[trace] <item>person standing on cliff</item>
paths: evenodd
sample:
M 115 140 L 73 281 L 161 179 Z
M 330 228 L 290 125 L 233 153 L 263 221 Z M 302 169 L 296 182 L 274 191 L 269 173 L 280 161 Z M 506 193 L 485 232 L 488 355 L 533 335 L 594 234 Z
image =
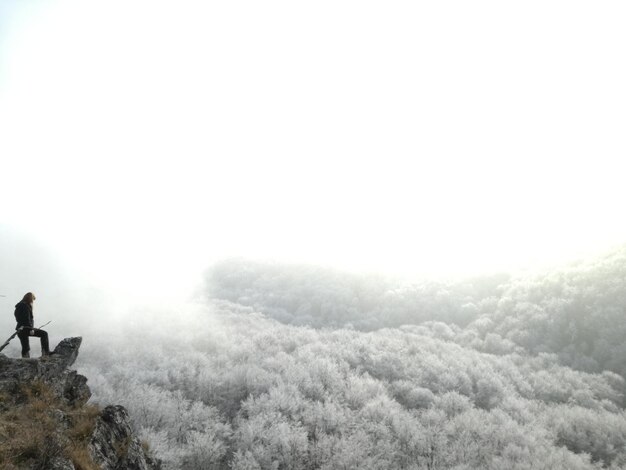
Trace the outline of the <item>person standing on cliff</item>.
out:
M 17 323 L 16 329 L 22 346 L 22 358 L 30 358 L 29 336 L 39 337 L 41 342 L 42 357 L 50 355 L 48 337 L 47 332 L 38 328 L 34 328 L 33 309 L 33 304 L 35 297 L 33 293 L 28 292 L 23 298 L 15 307 L 15 316 Z

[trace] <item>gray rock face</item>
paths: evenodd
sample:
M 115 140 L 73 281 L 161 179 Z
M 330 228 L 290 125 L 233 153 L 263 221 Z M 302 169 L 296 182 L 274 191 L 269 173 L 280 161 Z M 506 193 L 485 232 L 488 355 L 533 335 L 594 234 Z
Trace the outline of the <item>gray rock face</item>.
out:
M 48 470 L 76 470 L 76 468 L 73 464 L 72 462 L 67 459 L 61 458 L 55 458 L 47 465 L 49 465 Z
M 0 390 L 12 394 L 19 393 L 19 388 L 22 384 L 38 380 L 48 384 L 57 396 L 65 400 L 72 405 L 80 405 L 86 403 L 91 396 L 91 392 L 86 384 L 87 378 L 67 369 L 75 362 L 82 340 L 81 336 L 62 340 L 57 346 L 51 356 L 38 359 L 11 359 L 0 353 Z
M 95 460 L 103 470 L 115 470 L 119 469 L 138 470 L 150 470 L 158 468 L 158 464 L 147 457 L 137 437 L 135 437 L 130 426 L 128 414 L 123 406 L 108 406 L 103 411 L 96 425 L 90 444 L 90 451 Z
M 58 344 L 51 356 L 34 359 L 12 359 L 0 353 L 0 395 L 8 399 L 0 400 L 0 414 L 20 405 L 23 400 L 23 386 L 38 383 L 44 383 L 59 402 L 64 404 L 61 408 L 68 410 L 83 410 L 91 395 L 87 382 L 87 378 L 68 368 L 75 362 L 82 341 L 80 337 L 65 339 Z M 160 470 L 160 463 L 149 457 L 131 428 L 127 411 L 122 406 L 108 406 L 95 419 L 95 425 L 88 441 L 88 450 L 93 461 L 104 470 Z M 59 443 L 67 442 L 66 433 L 70 419 L 61 409 L 51 409 L 46 412 L 54 420 L 55 426 L 54 436 L 50 436 L 50 442 Z M 71 459 L 60 452 L 58 456 L 36 464 L 52 470 L 72 470 L 76 468 Z

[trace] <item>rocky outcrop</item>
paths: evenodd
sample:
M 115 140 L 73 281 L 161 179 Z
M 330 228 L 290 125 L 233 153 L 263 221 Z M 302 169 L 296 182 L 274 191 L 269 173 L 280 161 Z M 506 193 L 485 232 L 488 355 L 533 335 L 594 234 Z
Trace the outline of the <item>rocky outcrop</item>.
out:
M 51 355 L 40 359 L 11 359 L 0 353 L 0 392 L 4 392 L 14 396 L 20 393 L 20 388 L 26 383 L 39 381 L 49 385 L 57 397 L 61 398 L 71 405 L 81 405 L 87 402 L 92 394 L 86 384 L 87 380 L 84 376 L 78 374 L 74 371 L 67 369 L 75 362 L 82 340 L 79 336 L 65 339 L 59 343 Z
M 103 470 L 129 469 L 136 470 L 150 470 L 158 467 L 157 463 L 147 457 L 139 441 L 134 435 L 129 423 L 128 413 L 123 406 L 108 406 L 103 411 L 96 425 L 90 444 L 90 451 Z
M 91 395 L 86 378 L 69 369 L 76 359 L 82 341 L 80 337 L 65 339 L 58 344 L 51 356 L 34 359 L 12 359 L 0 353 L 0 442 L 0 468 L 43 468 L 51 470 L 74 470 L 82 468 L 109 470 L 156 470 L 160 468 L 160 463 L 150 457 L 131 428 L 128 412 L 122 406 L 109 406 L 101 410 L 87 403 Z

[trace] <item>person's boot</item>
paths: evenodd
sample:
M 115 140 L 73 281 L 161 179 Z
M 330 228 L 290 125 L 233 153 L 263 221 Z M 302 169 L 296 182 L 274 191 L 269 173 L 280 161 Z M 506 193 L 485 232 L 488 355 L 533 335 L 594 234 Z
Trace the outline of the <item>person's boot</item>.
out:
M 42 349 L 42 354 L 41 358 L 44 358 L 49 357 L 55 353 L 53 352 L 51 352 L 47 349 L 43 350 Z
M 22 352 L 22 358 L 30 358 L 30 356 L 29 352 Z

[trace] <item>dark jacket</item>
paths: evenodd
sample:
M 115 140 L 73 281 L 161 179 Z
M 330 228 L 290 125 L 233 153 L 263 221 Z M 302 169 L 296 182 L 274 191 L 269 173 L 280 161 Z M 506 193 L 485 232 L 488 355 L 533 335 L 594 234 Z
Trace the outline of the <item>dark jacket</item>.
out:
M 34 325 L 33 316 L 32 305 L 22 301 L 15 305 L 15 317 L 17 322 L 16 331 L 20 326 L 33 327 Z

